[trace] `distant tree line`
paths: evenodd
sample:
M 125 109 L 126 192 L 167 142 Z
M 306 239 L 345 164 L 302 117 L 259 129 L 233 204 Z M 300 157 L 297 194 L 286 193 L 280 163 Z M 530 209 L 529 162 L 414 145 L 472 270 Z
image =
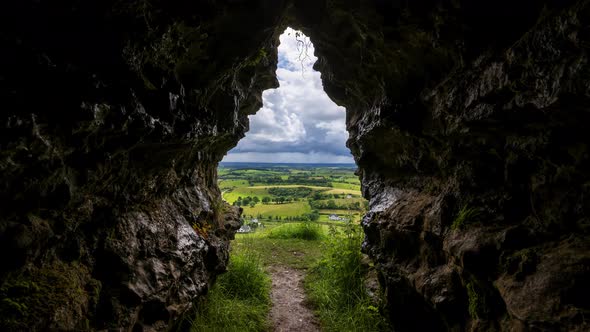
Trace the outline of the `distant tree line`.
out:
M 277 216 L 269 215 L 257 214 L 256 217 L 257 219 L 262 220 L 287 221 L 316 221 L 319 219 L 320 215 L 317 210 L 313 210 L 312 212 L 300 215 L 294 216 L 283 216 L 275 215 Z M 255 217 L 252 215 L 247 216 L 245 215 L 244 217 L 248 217 L 251 219 Z
M 287 184 L 312 185 L 317 186 L 332 187 L 332 180 L 321 177 L 314 177 L 310 178 L 303 176 L 295 176 L 291 175 L 286 180 L 279 176 L 245 176 L 241 178 L 248 181 L 250 185 L 263 184 L 273 185 L 278 184 Z
M 249 196 L 242 198 L 240 195 L 237 200 L 232 204 L 235 206 L 248 206 L 253 207 L 260 202 L 260 199 L 256 196 L 253 197 Z
M 273 187 L 268 189 L 268 193 L 274 196 L 281 196 L 288 197 L 288 196 L 292 197 L 296 197 L 300 198 L 309 196 L 310 193 L 311 195 L 312 190 L 311 188 L 305 187 Z
M 345 193 L 339 194 L 335 193 L 333 194 L 329 193 L 325 193 L 318 191 L 319 192 L 315 192 L 313 196 L 312 195 L 313 200 L 317 200 L 336 199 L 346 198 L 350 195 L 352 197 L 354 196 L 349 194 L 343 194 Z
M 312 200 L 310 201 L 309 202 L 310 206 L 315 209 L 336 209 L 355 210 L 359 211 L 363 209 L 360 202 L 356 202 L 345 204 L 339 204 L 334 201 L 335 200 L 320 201 L 316 201 Z
M 248 206 L 253 207 L 258 203 L 267 204 L 272 204 L 270 203 L 279 204 L 283 204 L 303 200 L 297 197 L 296 198 L 283 196 L 273 197 L 265 196 L 261 199 L 256 196 L 253 197 L 249 196 L 242 198 L 240 195 L 233 204 L 235 206 L 239 206 L 244 207 Z

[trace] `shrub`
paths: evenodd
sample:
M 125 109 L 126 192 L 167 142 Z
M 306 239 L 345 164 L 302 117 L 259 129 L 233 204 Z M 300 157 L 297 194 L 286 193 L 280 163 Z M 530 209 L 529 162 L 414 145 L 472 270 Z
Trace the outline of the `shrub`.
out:
M 274 196 L 291 197 L 299 197 L 297 198 L 306 197 L 312 192 L 312 189 L 307 187 L 272 187 L 268 189 L 268 193 Z

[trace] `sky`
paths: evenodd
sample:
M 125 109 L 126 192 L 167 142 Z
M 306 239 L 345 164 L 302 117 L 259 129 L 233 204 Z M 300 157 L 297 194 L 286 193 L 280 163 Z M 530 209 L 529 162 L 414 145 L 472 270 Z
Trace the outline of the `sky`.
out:
M 267 90 L 263 92 L 263 107 L 254 115 L 250 116 L 250 130 L 234 149 L 228 152 L 223 161 L 228 162 L 265 162 L 288 163 L 355 163 L 345 143 L 348 136 L 345 125 L 345 109 L 334 104 L 324 92 L 319 72 L 311 69 L 317 59 L 314 55 L 313 44 L 309 44 L 306 58 L 301 61 L 294 29 L 288 28 L 280 37 L 280 45 L 278 49 L 278 65 L 276 74 L 280 84 L 278 89 Z M 298 38 L 310 41 L 306 36 Z

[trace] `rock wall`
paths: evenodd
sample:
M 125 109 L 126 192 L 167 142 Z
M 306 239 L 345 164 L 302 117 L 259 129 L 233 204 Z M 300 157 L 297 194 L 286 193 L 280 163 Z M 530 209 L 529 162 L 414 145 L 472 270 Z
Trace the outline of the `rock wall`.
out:
M 547 1 L 333 0 L 65 1 L 13 1 L 0 14 L 0 93 L 3 112 L 0 116 L 0 256 L 0 328 L 4 330 L 82 329 L 163 330 L 188 310 L 226 266 L 229 242 L 239 224 L 239 212 L 222 203 L 216 183 L 216 165 L 248 130 L 247 116 L 261 107 L 261 91 L 276 86 L 277 38 L 287 25 L 304 30 L 314 43 L 325 90 L 332 99 L 347 108 L 348 144 L 357 162 L 365 196 L 370 200 L 370 211 L 362 222 L 367 236 L 363 248 L 376 262 L 392 322 L 397 331 L 520 330 L 588 330 L 590 264 L 588 142 L 585 126 L 589 119 L 590 91 L 588 57 L 590 10 L 588 1 Z
M 327 4 L 324 19 L 305 23 L 321 58 L 317 65 L 329 95 L 347 108 L 348 143 L 359 166 L 364 196 L 370 200 L 370 210 L 363 221 L 366 238 L 362 249 L 372 257 L 378 267 L 393 326 L 400 331 L 495 330 L 518 331 L 587 331 L 590 327 L 588 321 L 590 289 L 586 282 L 590 276 L 589 193 L 589 152 L 586 125 L 589 119 L 590 91 L 588 56 L 590 7 L 587 1 L 535 2 L 480 1 L 475 4 L 459 1 L 377 1 L 371 5 L 333 0 Z
M 270 1 L 253 6 L 207 1 L 66 1 L 59 4 L 51 1 L 10 1 L 1 12 L 0 97 L 2 111 L 0 117 L 0 251 L 2 258 L 0 297 L 0 331 L 115 329 L 132 330 L 162 330 L 191 307 L 193 302 L 206 292 L 216 275 L 224 271 L 228 256 L 229 241 L 239 226 L 239 211 L 222 202 L 216 183 L 216 168 L 223 155 L 234 146 L 248 128 L 247 116 L 261 108 L 261 91 L 276 86 L 276 42 L 273 33 L 280 2 Z

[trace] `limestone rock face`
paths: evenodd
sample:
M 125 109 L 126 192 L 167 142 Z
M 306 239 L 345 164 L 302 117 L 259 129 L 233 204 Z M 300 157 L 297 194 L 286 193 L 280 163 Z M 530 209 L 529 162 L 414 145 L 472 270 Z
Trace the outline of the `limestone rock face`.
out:
M 203 295 L 227 262 L 229 242 L 239 225 L 239 212 L 223 203 L 216 185 L 216 165 L 248 130 L 247 116 L 260 109 L 262 90 L 276 87 L 277 39 L 287 25 L 302 30 L 313 40 L 326 93 L 347 110 L 348 144 L 358 165 L 364 196 L 370 200 L 370 210 L 363 220 L 366 238 L 362 249 L 375 261 L 392 323 L 397 331 L 587 331 L 590 312 L 589 166 L 590 68 L 588 61 L 590 6 L 587 0 L 545 1 L 340 0 L 66 1 L 11 1 L 0 13 L 0 104 L 0 257 L 0 330 L 82 329 L 165 330 Z
M 360 166 L 364 193 L 370 201 L 371 210 L 362 222 L 367 235 L 364 248 L 380 267 L 393 323 L 402 330 L 557 330 L 582 331 L 590 328 L 584 318 L 588 313 L 588 287 L 582 285 L 589 275 L 590 244 L 588 234 L 588 172 L 584 170 L 589 161 L 588 138 L 584 123 L 590 120 L 587 39 L 586 30 L 590 21 L 587 3 L 576 3 L 570 7 L 545 9 L 527 31 L 505 40 L 500 39 L 495 46 L 471 55 L 456 49 L 455 61 L 462 61 L 430 85 L 423 86 L 401 98 L 386 92 L 382 103 L 349 116 L 350 146 Z
M 590 176 L 586 169 L 590 161 L 586 124 L 589 120 L 590 90 L 588 55 L 590 7 L 587 1 L 538 2 L 484 2 L 382 1 L 339 7 L 344 1 L 329 2 L 319 19 L 305 17 L 299 20 L 311 37 L 321 60 L 315 65 L 322 73 L 325 89 L 334 100 L 347 107 L 348 144 L 358 165 L 365 198 L 370 199 L 370 210 L 363 220 L 366 238 L 362 249 L 372 257 L 378 267 L 393 326 L 400 331 L 494 330 L 519 331 L 584 331 L 590 329 L 587 320 L 590 288 L 586 284 L 590 254 L 588 185 Z
M 0 251 L 2 258 L 0 297 L 0 331 L 108 329 L 163 330 L 191 307 L 226 266 L 230 239 L 240 226 L 239 211 L 223 202 L 216 184 L 216 166 L 226 152 L 243 136 L 248 127 L 247 115 L 261 108 L 261 91 L 276 86 L 276 45 L 273 36 L 275 15 L 281 4 L 272 2 L 251 8 L 212 2 L 150 3 L 142 1 L 68 1 L 59 5 L 48 1 L 15 1 L 2 11 L 0 83 L 1 107 L 0 124 Z M 256 31 L 247 31 L 240 25 L 229 26 L 234 14 Z

